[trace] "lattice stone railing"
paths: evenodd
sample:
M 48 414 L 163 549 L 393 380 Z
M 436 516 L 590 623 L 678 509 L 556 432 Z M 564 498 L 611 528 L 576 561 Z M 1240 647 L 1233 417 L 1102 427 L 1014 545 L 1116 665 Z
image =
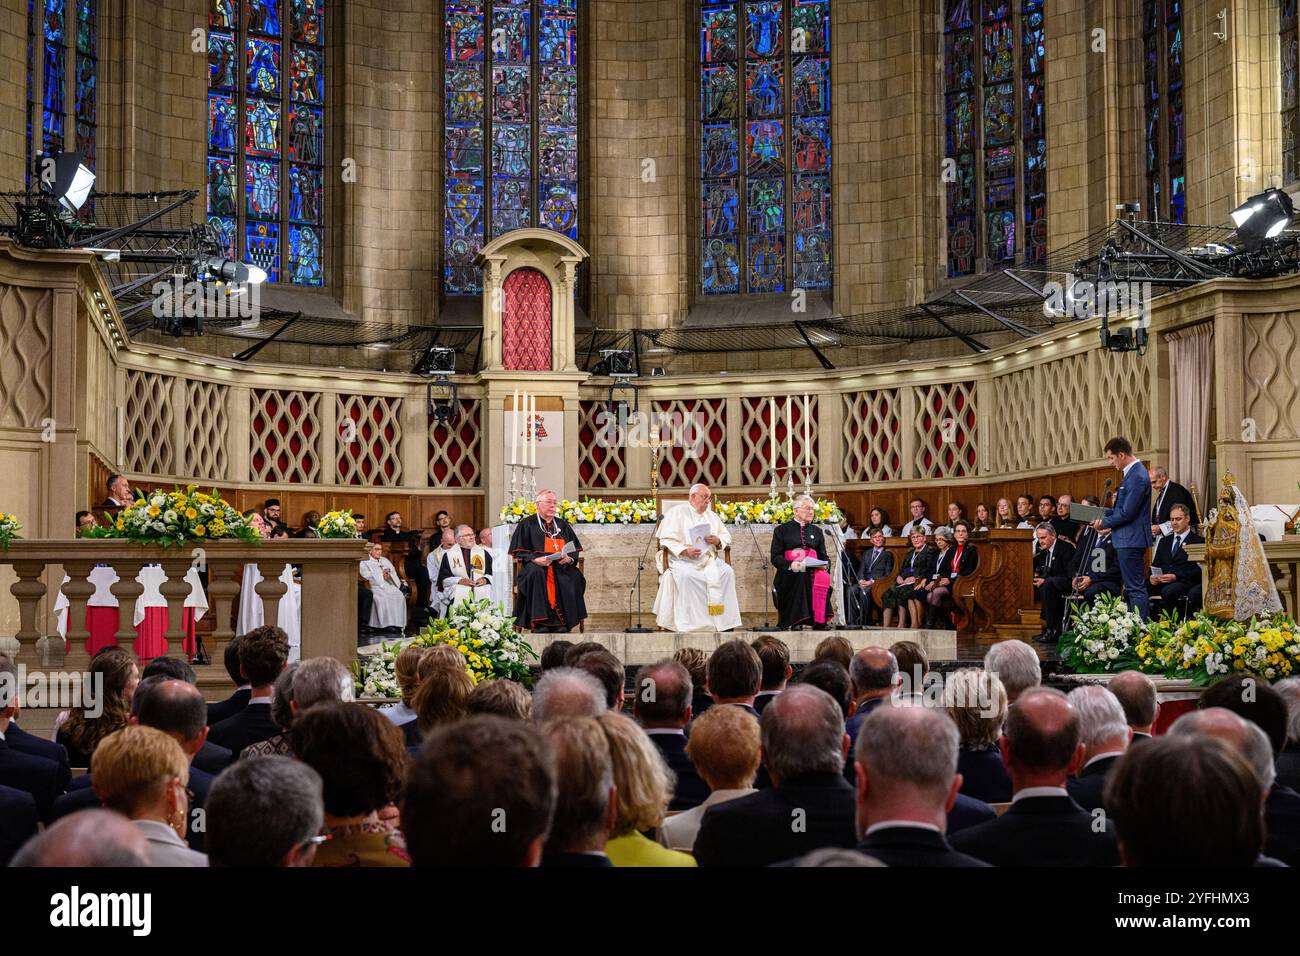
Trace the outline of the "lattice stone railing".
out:
M 581 400 L 579 415 L 579 453 L 578 458 L 579 482 L 582 487 L 593 489 L 615 489 L 625 487 L 627 482 L 627 466 L 625 446 L 626 429 L 610 414 L 608 403 L 603 400 Z
M 228 386 L 200 380 L 190 380 L 185 382 L 185 407 L 184 412 L 186 441 L 183 450 L 183 473 L 188 476 L 212 480 L 225 480 L 228 476 L 228 457 L 227 450 L 228 430 L 226 406 Z
M 900 442 L 899 389 L 883 389 L 875 391 L 843 394 L 844 420 L 842 429 L 843 451 L 843 474 L 846 481 L 885 481 L 897 479 L 901 476 L 902 458 Z
M 914 462 L 917 477 L 924 479 L 972 477 L 977 473 L 975 383 L 958 381 L 913 387 L 917 407 L 916 430 L 917 445 Z
M 1098 392 L 1097 404 L 1099 411 L 1096 430 L 1086 448 L 1101 448 L 1109 438 L 1115 435 L 1123 435 L 1129 438 L 1135 448 L 1148 448 L 1152 441 L 1152 386 L 1149 361 L 1135 352 L 1117 353 L 1093 351 L 1088 353 L 1090 380 L 1095 381 Z
M 322 474 L 320 455 L 320 393 L 253 389 L 251 395 L 252 405 L 251 416 L 249 469 L 252 480 L 286 483 L 311 483 L 320 481 Z
M 175 474 L 177 458 L 173 444 L 173 377 L 129 369 L 126 374 L 126 387 L 123 442 L 124 470 L 139 473 L 163 475 Z
M 804 417 L 802 393 L 790 395 L 790 415 L 787 423 L 785 396 L 776 396 L 775 422 L 772 421 L 772 397 L 745 397 L 741 399 L 742 482 L 761 484 L 771 479 L 772 442 L 773 427 L 776 432 L 776 467 L 783 475 L 792 462 L 787 459 L 787 425 L 791 432 L 789 436 L 797 484 L 803 481 L 804 447 Z M 818 452 L 819 430 L 819 397 L 814 395 L 810 397 L 809 443 L 813 465 L 811 481 L 819 481 Z
M 336 480 L 340 485 L 395 486 L 400 484 L 402 475 L 401 452 L 402 429 L 401 424 L 402 399 L 384 396 L 336 395 L 338 433 L 336 448 Z
M 428 473 L 430 486 L 438 488 L 478 488 L 482 482 L 481 445 L 481 400 L 462 400 L 460 402 L 460 413 L 455 421 L 449 424 L 431 420 L 428 429 Z
M 689 442 L 672 441 L 660 451 L 659 480 L 664 487 L 684 488 L 701 481 L 714 485 L 725 485 L 728 479 L 726 464 L 726 400 L 721 398 L 703 399 L 677 399 L 653 402 L 652 409 L 660 422 L 665 415 L 672 425 L 668 430 L 693 440 Z M 666 439 L 670 436 L 661 430 Z

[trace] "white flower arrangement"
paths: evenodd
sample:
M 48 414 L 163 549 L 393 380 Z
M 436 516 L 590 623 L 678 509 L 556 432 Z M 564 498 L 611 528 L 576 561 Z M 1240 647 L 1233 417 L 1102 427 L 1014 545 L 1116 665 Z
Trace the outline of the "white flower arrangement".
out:
M 1144 625 L 1139 612 L 1126 606 L 1119 596 L 1101 594 L 1092 605 L 1073 609 L 1068 631 L 1062 638 L 1062 659 L 1079 670 L 1091 672 L 1108 672 L 1132 667 L 1137 643 L 1144 633 Z
M 355 538 L 357 534 L 356 522 L 349 509 L 348 510 L 331 511 L 322 517 L 317 527 L 321 538 Z

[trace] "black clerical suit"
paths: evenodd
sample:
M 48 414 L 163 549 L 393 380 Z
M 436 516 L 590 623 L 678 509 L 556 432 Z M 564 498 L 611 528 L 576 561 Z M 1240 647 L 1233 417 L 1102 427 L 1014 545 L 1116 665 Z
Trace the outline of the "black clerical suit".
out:
M 1174 534 L 1162 536 L 1156 543 L 1151 562 L 1153 568 L 1159 567 L 1164 574 L 1174 574 L 1177 578 L 1173 582 L 1149 585 L 1151 594 L 1160 598 L 1162 610 L 1176 607 L 1180 598 L 1187 597 L 1187 612 L 1189 616 L 1199 610 L 1202 604 L 1202 570 L 1200 564 L 1190 559 L 1185 549 L 1186 544 L 1204 544 L 1204 538 L 1189 528 L 1182 536 Z
M 872 610 L 879 610 L 874 604 L 872 583 L 864 589 L 857 583 L 862 580 L 872 582 L 888 578 L 893 574 L 894 557 L 883 546 L 878 550 L 870 546 L 863 552 L 856 576 L 845 591 L 850 595 L 848 605 L 854 609 L 853 619 L 847 623 L 865 623 L 872 615 Z M 860 607 L 862 614 L 857 613 Z
M 805 568 L 802 572 L 790 570 L 792 562 L 785 557 L 786 552 L 796 549 L 811 549 L 821 561 L 828 562 L 823 533 L 815 524 L 800 525 L 798 521 L 792 520 L 779 525 L 773 532 L 770 554 L 771 563 L 776 569 L 774 585 L 774 600 L 778 613 L 778 627 L 783 629 L 814 624 L 813 603 L 813 575 L 816 569 Z M 824 620 L 830 621 L 830 589 L 827 590 Z
M 585 601 L 585 579 L 576 565 L 582 546 L 571 525 L 557 515 L 545 526 L 540 515 L 529 515 L 517 524 L 512 535 L 509 549 L 513 558 L 521 562 L 516 585 L 515 618 L 526 629 L 548 632 L 568 632 L 588 616 Z M 573 544 L 572 564 L 561 564 L 558 559 L 545 566 L 533 563 L 535 559 L 547 554 L 546 541 L 549 537 Z M 551 586 L 554 592 L 554 604 L 551 600 Z
M 1191 524 L 1194 527 L 1199 524 L 1198 514 L 1194 500 L 1190 492 L 1187 488 L 1176 482 L 1169 480 L 1159 494 L 1153 491 L 1152 514 L 1152 525 L 1162 525 L 1170 520 L 1171 509 L 1178 503 L 1188 508 Z
M 1050 524 L 1056 532 L 1058 536 L 1066 539 L 1072 543 L 1077 543 L 1079 530 L 1083 525 L 1067 517 L 1062 517 L 1058 515 L 1050 518 Z

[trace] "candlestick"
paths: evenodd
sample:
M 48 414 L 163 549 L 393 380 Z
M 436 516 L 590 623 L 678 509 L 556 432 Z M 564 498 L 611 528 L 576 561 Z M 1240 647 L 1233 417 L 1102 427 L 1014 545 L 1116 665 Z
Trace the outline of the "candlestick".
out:
M 509 463 L 512 467 L 517 464 L 518 433 L 519 393 L 518 387 L 515 387 L 513 395 L 511 408 L 513 425 L 511 439 L 510 458 Z
M 794 495 L 794 468 L 792 467 L 787 470 L 787 501 L 793 501 Z
M 804 493 L 810 497 L 812 496 L 811 470 L 810 466 L 803 469 L 804 489 Z
M 810 400 L 809 396 L 806 392 L 803 396 L 802 418 L 803 430 L 803 455 L 805 468 L 810 467 L 811 461 L 810 428 Z
M 769 497 L 774 503 L 778 496 L 777 481 L 777 472 L 774 466 L 771 471 L 771 477 Z
M 770 467 L 774 472 L 776 468 L 777 450 L 777 443 L 776 430 L 777 422 L 775 397 L 770 397 L 769 402 L 770 450 Z M 775 483 L 775 474 L 772 479 Z
M 788 394 L 785 399 L 785 421 L 786 431 L 785 442 L 786 446 L 785 451 L 786 467 L 792 469 L 794 465 L 792 450 L 792 435 L 793 431 L 791 398 Z
M 535 394 L 530 394 L 529 399 L 530 405 L 529 409 L 528 430 L 531 442 L 531 458 L 530 463 L 534 470 L 537 466 L 537 450 L 538 436 L 536 424 L 536 402 L 537 398 Z

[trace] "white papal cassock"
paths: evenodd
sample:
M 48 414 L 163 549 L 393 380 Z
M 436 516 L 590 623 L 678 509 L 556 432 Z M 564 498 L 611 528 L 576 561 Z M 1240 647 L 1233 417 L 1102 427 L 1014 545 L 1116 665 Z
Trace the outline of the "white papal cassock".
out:
M 400 589 L 401 582 L 395 568 L 387 557 L 368 558 L 360 563 L 360 574 L 369 584 L 373 599 L 369 625 L 374 628 L 405 628 L 407 617 L 407 607 L 406 596 Z
M 683 632 L 707 630 L 725 631 L 740 626 L 741 622 L 733 570 L 725 561 L 722 552 L 730 543 L 730 536 L 720 519 L 710 508 L 700 513 L 688 502 L 674 506 L 666 513 L 659 531 L 659 543 L 671 552 L 668 569 L 661 574 L 654 609 L 658 625 L 665 629 Z M 710 534 L 722 542 L 717 546 L 705 545 L 700 558 L 690 559 L 681 553 L 692 546 L 691 528 L 708 524 Z
M 446 551 L 435 579 L 435 584 L 442 583 L 447 608 L 468 599 L 481 600 L 493 598 L 492 581 L 496 570 L 494 560 L 486 549 L 479 545 L 475 545 L 469 549 L 470 568 L 466 566 L 464 549 L 458 546 Z M 470 587 L 458 583 L 461 578 L 472 580 L 484 578 L 488 584 Z

